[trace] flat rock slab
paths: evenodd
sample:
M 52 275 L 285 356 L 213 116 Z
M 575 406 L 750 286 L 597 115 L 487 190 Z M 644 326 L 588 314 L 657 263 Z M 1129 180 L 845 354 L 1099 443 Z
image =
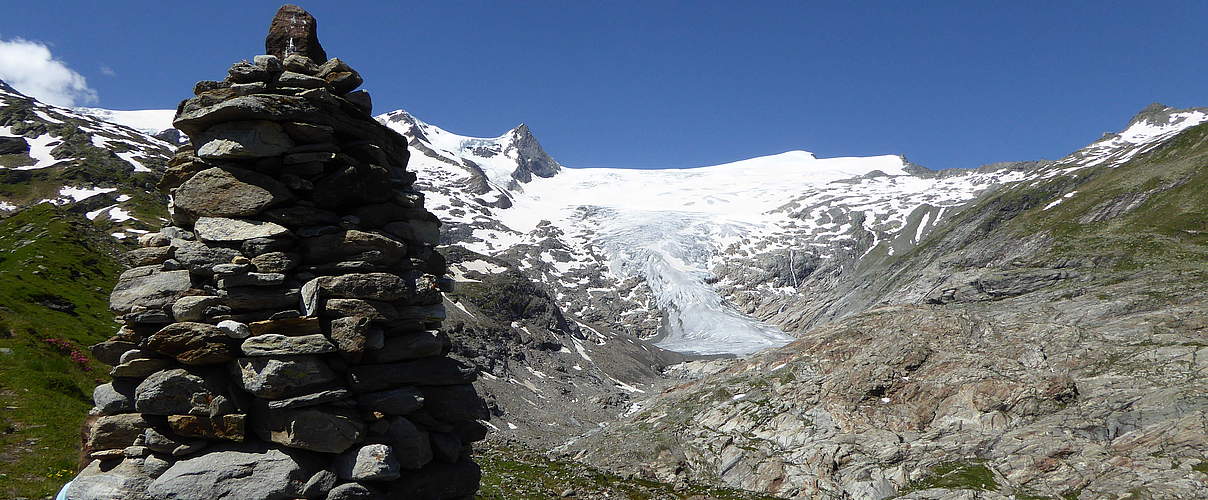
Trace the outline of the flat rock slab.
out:
M 141 268 L 137 268 L 124 272 L 120 277 L 110 296 L 110 310 L 116 314 L 124 314 L 130 312 L 133 307 L 162 308 L 170 307 L 172 303 L 191 287 L 191 279 L 188 271 L 172 271 L 160 272 L 157 265 Z
M 276 356 L 322 354 L 333 352 L 337 349 L 328 339 L 321 334 L 316 334 L 300 336 L 290 336 L 278 334 L 267 334 L 247 338 L 243 343 L 241 348 L 245 356 Z
M 325 297 L 392 301 L 402 299 L 412 295 L 414 284 L 409 288 L 404 279 L 396 275 L 388 273 L 354 273 L 337 276 L 329 276 L 316 278 L 318 286 Z
M 218 217 L 201 217 L 196 221 L 194 229 L 203 241 L 218 242 L 238 242 L 255 238 L 271 238 L 284 236 L 290 233 L 287 228 L 271 222 L 235 219 Z
M 283 154 L 294 146 L 292 139 L 288 136 L 280 124 L 265 120 L 250 120 L 219 123 L 208 128 L 196 140 L 200 145 L 197 150 L 197 156 L 207 159 L 247 159 L 277 156 Z M 325 82 L 319 78 L 307 77 L 318 81 L 318 86 L 323 86 Z
M 300 498 L 302 489 L 317 468 L 299 455 L 280 449 L 270 449 L 261 445 L 223 448 L 212 450 L 203 455 L 177 462 L 150 484 L 147 490 L 151 497 L 181 500 L 209 500 L 222 498 L 273 499 Z

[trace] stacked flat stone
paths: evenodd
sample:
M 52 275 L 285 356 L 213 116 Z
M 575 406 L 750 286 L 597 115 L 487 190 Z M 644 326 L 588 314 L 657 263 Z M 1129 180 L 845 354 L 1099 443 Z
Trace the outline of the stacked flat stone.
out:
M 194 97 L 181 103 L 174 124 L 191 139 L 174 157 L 160 187 L 171 194 L 172 225 L 142 238 L 128 258 L 137 266 L 123 273 L 111 296 L 111 308 L 123 325 L 114 337 L 92 349 L 98 359 L 113 366 L 113 382 L 96 388 L 92 427 L 84 449 L 92 461 L 71 486 L 70 498 L 168 498 L 464 498 L 476 492 L 480 473 L 470 457 L 471 443 L 485 437 L 486 408 L 472 386 L 476 370 L 449 357 L 450 342 L 438 329 L 444 316 L 441 292 L 450 290 L 443 258 L 435 250 L 440 225 L 413 186 L 405 138 L 372 119 L 368 94 L 357 90 L 362 77 L 339 59 L 317 61 L 279 46 L 307 47 L 310 54 L 323 54 L 316 39 L 283 43 L 281 33 L 269 33 L 268 54 L 232 66 L 225 80 L 198 82 Z M 299 18 L 313 30 L 314 19 L 297 7 L 285 6 L 273 22 L 297 30 Z

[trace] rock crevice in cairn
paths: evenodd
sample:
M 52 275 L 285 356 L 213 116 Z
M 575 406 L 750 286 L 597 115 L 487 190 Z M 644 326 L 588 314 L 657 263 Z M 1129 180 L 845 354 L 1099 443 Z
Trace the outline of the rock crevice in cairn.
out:
M 158 258 L 123 273 L 111 296 L 111 309 L 123 325 L 113 337 L 93 348 L 97 358 L 112 365 L 113 382 L 98 386 L 84 451 L 90 461 L 68 490 L 71 499 L 350 498 L 469 499 L 477 489 L 481 473 L 470 457 L 471 443 L 485 438 L 487 409 L 472 387 L 475 370 L 449 357 L 449 341 L 438 329 L 444 315 L 441 292 L 451 289 L 443 257 L 435 251 L 437 222 L 413 187 L 405 138 L 374 121 L 359 74 L 338 58 L 327 59 L 315 35 L 314 18 L 295 6 L 285 6 L 272 22 L 265 55 L 234 64 L 223 81 L 201 81 L 178 109 L 175 124 L 191 141 L 179 149 L 159 187 L 171 195 L 172 225 L 139 239 L 143 247 L 160 249 Z

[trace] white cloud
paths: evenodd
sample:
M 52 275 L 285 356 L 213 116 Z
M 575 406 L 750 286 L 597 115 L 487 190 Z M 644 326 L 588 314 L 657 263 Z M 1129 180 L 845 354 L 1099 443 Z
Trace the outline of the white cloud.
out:
M 48 46 L 39 42 L 17 38 L 10 40 L 0 40 L 0 78 L 22 93 L 49 104 L 60 106 L 74 106 L 80 104 L 93 103 L 97 102 L 97 93 L 88 86 L 85 78 L 71 69 L 63 62 L 54 58 Z

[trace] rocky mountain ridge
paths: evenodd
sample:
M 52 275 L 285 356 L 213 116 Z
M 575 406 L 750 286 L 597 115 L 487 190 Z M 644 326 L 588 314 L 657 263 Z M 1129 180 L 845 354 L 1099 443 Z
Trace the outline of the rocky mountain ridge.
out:
M 1111 135 L 1061 160 L 1036 169 L 1030 178 L 998 188 L 951 216 L 914 247 L 848 284 L 841 306 L 857 312 L 805 330 L 799 341 L 731 363 L 703 378 L 670 389 L 645 402 L 619 422 L 566 443 L 562 450 L 576 459 L 661 480 L 689 477 L 796 498 L 1198 498 L 1208 494 L 1208 400 L 1204 399 L 1206 289 L 1203 264 L 1207 260 L 1208 126 L 1203 110 L 1165 110 L 1135 119 L 1124 133 Z

